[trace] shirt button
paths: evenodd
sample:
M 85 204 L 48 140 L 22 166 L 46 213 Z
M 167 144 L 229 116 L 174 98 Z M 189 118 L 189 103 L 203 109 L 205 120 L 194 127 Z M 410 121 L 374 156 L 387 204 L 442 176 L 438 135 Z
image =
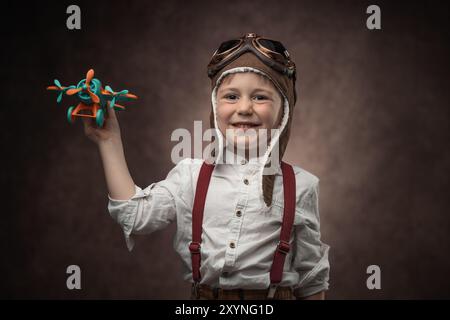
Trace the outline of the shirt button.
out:
M 229 247 L 230 245 L 230 248 L 234 249 L 235 247 L 235 243 L 234 242 L 230 242 Z
M 249 184 L 249 180 L 245 178 L 243 181 L 245 185 L 248 185 Z
M 236 213 L 237 218 L 238 217 L 241 217 L 242 213 L 239 209 Z

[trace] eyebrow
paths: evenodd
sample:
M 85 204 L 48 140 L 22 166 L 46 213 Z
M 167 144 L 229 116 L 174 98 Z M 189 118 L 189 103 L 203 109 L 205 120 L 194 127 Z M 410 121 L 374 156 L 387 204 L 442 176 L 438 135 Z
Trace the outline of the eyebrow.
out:
M 272 92 L 266 89 L 258 88 L 252 91 L 254 92 L 251 93 L 259 92 L 263 92 L 271 96 L 272 96 Z M 219 89 L 219 92 L 227 91 L 227 90 L 240 92 L 239 88 L 231 87 L 227 87 Z

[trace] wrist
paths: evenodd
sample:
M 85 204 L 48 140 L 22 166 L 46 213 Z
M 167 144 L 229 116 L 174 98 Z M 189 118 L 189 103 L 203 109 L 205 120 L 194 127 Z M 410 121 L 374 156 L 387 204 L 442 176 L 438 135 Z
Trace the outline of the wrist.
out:
M 115 138 L 110 138 L 103 140 L 102 140 L 97 143 L 99 150 L 102 155 L 108 155 L 120 153 L 123 153 L 123 149 L 122 142 L 119 136 Z
M 120 136 L 113 136 L 106 139 L 99 140 L 97 143 L 97 145 L 101 148 L 113 146 L 120 146 L 122 145 L 122 141 Z

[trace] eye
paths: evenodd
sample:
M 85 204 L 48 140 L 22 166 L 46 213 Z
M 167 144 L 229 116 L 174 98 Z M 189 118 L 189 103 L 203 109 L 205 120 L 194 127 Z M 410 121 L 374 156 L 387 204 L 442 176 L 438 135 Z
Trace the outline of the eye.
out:
M 234 100 L 237 98 L 237 95 L 233 94 L 229 94 L 225 95 L 226 100 L 227 99 Z
M 255 98 L 257 100 L 266 100 L 269 98 L 267 96 L 261 95 L 256 95 Z

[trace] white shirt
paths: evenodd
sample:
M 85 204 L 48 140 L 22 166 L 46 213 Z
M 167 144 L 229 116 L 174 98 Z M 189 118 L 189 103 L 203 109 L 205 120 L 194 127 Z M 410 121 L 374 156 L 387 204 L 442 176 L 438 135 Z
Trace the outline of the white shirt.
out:
M 258 174 L 258 164 L 249 162 L 243 165 L 217 164 L 212 175 L 207 195 L 204 213 L 201 252 L 201 283 L 226 289 L 238 288 L 247 289 L 268 289 L 270 282 L 270 271 L 276 246 L 279 240 L 283 214 L 283 185 L 280 167 L 275 180 L 272 207 L 267 207 L 258 193 L 261 178 Z M 188 246 L 192 239 L 192 209 L 197 180 L 203 159 L 184 159 L 171 170 L 166 179 L 150 185 L 144 189 L 135 185 L 136 193 L 130 200 L 116 200 L 109 197 L 108 209 L 111 215 L 123 228 L 129 251 L 133 248 L 132 234 L 148 234 L 165 227 L 170 223 L 176 220 L 177 230 L 173 245 L 183 261 L 183 279 L 192 282 L 191 256 Z M 296 208 L 293 231 L 290 238 L 291 249 L 285 260 L 281 286 L 291 286 L 299 297 L 308 296 L 328 289 L 329 269 L 328 252 L 330 247 L 320 241 L 320 223 L 318 207 L 319 178 L 299 167 L 293 165 L 296 178 Z M 248 184 L 244 184 L 244 179 L 248 180 Z

